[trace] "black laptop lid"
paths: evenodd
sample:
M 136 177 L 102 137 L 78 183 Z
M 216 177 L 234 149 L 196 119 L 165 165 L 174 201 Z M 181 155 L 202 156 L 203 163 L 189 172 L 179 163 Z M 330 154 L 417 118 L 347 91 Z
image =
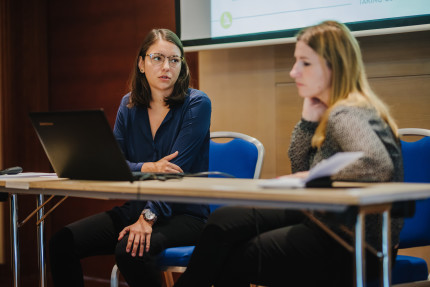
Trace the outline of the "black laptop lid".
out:
M 30 118 L 50 162 L 58 176 L 63 178 L 93 180 L 117 180 L 132 181 L 133 177 L 122 152 L 112 132 L 103 110 L 93 110 L 89 111 L 40 112 L 30 113 Z

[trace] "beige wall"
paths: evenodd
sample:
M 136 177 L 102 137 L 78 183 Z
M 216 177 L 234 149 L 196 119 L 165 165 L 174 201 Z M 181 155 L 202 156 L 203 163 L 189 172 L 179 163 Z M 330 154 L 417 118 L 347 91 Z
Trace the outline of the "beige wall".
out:
M 219 131 L 223 130 L 241 132 L 260 139 L 266 148 L 266 163 L 275 163 L 275 157 L 273 152 L 276 148 L 275 137 L 275 124 L 276 120 L 275 109 L 275 63 L 274 59 L 275 47 L 270 46 L 266 47 L 256 47 L 244 49 L 236 49 L 199 52 L 199 80 L 200 89 L 206 92 L 212 101 L 212 116 L 211 131 Z M 262 176 L 275 175 L 274 164 L 265 164 Z
M 200 89 L 206 92 L 212 100 L 213 110 L 211 131 L 227 130 L 245 133 L 257 138 L 265 145 L 266 153 L 261 178 L 269 178 L 284 174 L 290 173 L 290 164 L 286 153 L 290 140 L 290 135 L 301 114 L 301 100 L 297 94 L 295 86 L 288 74 L 293 62 L 293 44 L 208 51 L 199 52 Z M 430 31 L 359 38 L 370 83 L 376 93 L 388 103 L 400 128 L 415 127 L 430 129 Z M 403 250 L 399 253 L 423 257 L 430 263 L 430 247 Z

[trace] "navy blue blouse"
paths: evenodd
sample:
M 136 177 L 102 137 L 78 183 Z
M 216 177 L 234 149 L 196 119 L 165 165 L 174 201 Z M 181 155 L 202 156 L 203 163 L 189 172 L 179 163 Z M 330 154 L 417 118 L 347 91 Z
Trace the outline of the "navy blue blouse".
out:
M 147 109 L 138 107 L 128 108 L 130 93 L 123 97 L 118 111 L 114 129 L 114 134 L 123 152 L 132 171 L 140 171 L 144 162 L 155 162 L 168 155 L 178 150 L 179 154 L 171 162 L 181 167 L 185 173 L 194 173 L 208 170 L 209 158 L 210 125 L 211 113 L 211 101 L 205 93 L 194 89 L 188 89 L 187 95 L 183 104 L 171 108 L 153 138 Z M 177 214 L 187 214 L 206 219 L 210 213 L 208 205 L 170 203 L 158 201 L 129 201 L 122 206 L 112 209 L 126 221 L 135 221 L 143 209 L 149 208 L 161 219 Z

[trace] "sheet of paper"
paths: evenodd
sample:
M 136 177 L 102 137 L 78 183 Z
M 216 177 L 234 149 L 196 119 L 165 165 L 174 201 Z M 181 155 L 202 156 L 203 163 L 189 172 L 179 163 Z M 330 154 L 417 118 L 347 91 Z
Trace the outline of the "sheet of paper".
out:
M 29 181 L 25 180 L 25 178 L 38 178 L 43 179 L 48 178 L 58 178 L 56 174 L 57 173 L 51 173 L 29 172 L 25 172 L 23 173 L 16 174 L 10 175 L 0 175 L 0 180 L 4 180 L 5 182 L 5 187 L 7 188 L 24 189 L 29 189 L 30 184 Z
M 260 180 L 259 186 L 266 188 L 302 188 L 306 186 L 306 183 L 314 179 L 332 176 L 348 165 L 352 163 L 362 157 L 364 153 L 362 152 L 340 152 L 327 159 L 322 161 L 315 166 L 309 171 L 309 175 L 305 178 L 287 177 L 283 177 L 265 180 Z
M 280 178 L 275 178 L 273 179 L 261 180 L 258 185 L 264 188 L 300 188 L 305 187 L 306 183 L 304 179 L 300 178 L 292 177 L 284 177 Z
M 317 178 L 325 177 L 330 176 L 335 174 L 348 165 L 354 162 L 363 156 L 364 152 L 339 152 L 327 159 L 320 162 L 310 170 L 308 177 L 306 178 L 306 182 L 310 181 Z
M 8 175 L 0 175 L 0 180 L 10 179 L 14 178 L 18 178 L 35 177 L 57 177 L 56 173 L 50 173 L 32 172 L 23 172 L 23 173 Z

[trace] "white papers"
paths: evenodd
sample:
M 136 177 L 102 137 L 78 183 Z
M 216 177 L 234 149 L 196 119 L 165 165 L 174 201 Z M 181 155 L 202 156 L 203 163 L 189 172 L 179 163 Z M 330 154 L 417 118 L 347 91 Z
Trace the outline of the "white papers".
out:
M 315 166 L 309 171 L 309 175 L 305 178 L 289 177 L 284 177 L 265 180 L 260 180 L 259 186 L 266 188 L 300 188 L 305 187 L 307 183 L 313 180 L 320 178 L 329 177 L 336 173 L 348 165 L 352 163 L 358 159 L 363 156 L 364 152 L 340 152 L 327 159 L 322 161 Z
M 0 180 L 11 179 L 15 178 L 19 178 L 38 177 L 57 177 L 56 173 L 50 173 L 32 172 L 22 172 L 24 173 L 13 174 L 7 175 L 9 174 L 1 175 L 0 176 Z
M 57 173 L 51 173 L 31 172 L 26 172 L 22 173 L 7 175 L 0 175 L 0 181 L 5 181 L 5 187 L 7 188 L 24 189 L 29 189 L 30 184 L 31 183 L 29 182 L 34 180 L 34 178 L 39 178 L 43 179 L 48 178 L 58 178 L 56 174 Z M 26 179 L 31 179 L 29 180 Z

